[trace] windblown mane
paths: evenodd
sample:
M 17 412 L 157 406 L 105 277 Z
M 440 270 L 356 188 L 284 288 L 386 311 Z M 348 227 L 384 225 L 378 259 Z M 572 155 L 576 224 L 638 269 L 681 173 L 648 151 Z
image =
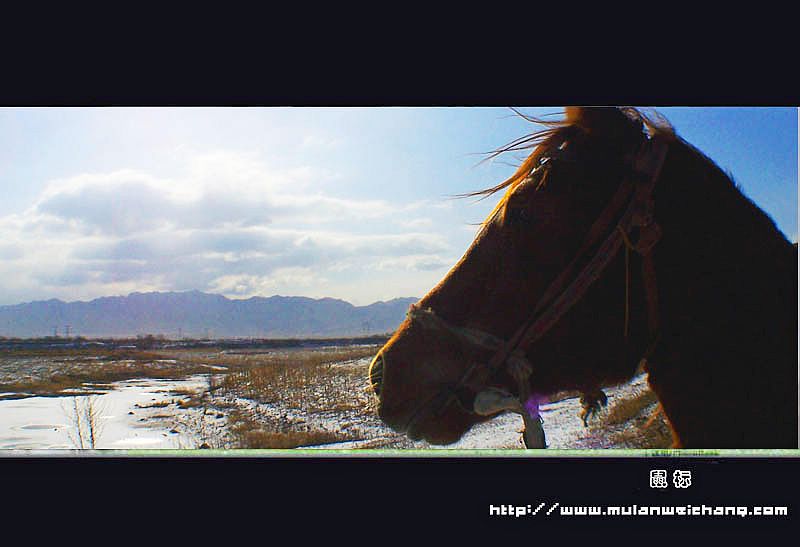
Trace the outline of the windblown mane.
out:
M 504 153 L 532 149 L 534 149 L 512 176 L 498 184 L 489 188 L 464 194 L 460 197 L 479 197 L 483 199 L 505 189 L 506 193 L 486 219 L 492 219 L 497 211 L 503 208 L 509 197 L 514 191 L 538 166 L 541 160 L 570 140 L 576 133 L 586 127 L 585 113 L 574 107 L 566 107 L 564 120 L 546 120 L 525 114 L 516 109 L 512 108 L 515 113 L 527 121 L 539 125 L 545 126 L 544 128 L 519 138 L 489 153 L 483 161 L 489 161 Z M 675 133 L 671 124 L 656 112 L 646 114 L 635 107 L 621 107 L 616 110 L 627 118 L 626 131 L 646 132 L 651 136 L 657 133 L 674 137 Z

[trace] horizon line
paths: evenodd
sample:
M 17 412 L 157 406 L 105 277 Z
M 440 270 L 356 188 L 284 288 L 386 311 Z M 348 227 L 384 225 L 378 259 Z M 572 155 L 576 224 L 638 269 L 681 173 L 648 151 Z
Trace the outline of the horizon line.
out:
M 100 299 L 109 298 L 128 298 L 135 295 L 164 294 L 177 294 L 196 293 L 213 296 L 218 296 L 230 301 L 245 301 L 259 298 L 263 299 L 278 298 L 303 298 L 316 301 L 325 300 L 337 300 L 351 305 L 355 307 L 362 307 L 404 299 L 414 299 L 419 300 L 420 297 L 414 296 L 402 296 L 391 298 L 387 300 L 377 300 L 368 304 L 358 305 L 342 298 L 328 296 L 316 298 L 307 296 L 274 294 L 269 296 L 255 295 L 240 298 L 232 297 L 219 293 L 207 292 L 197 289 L 189 289 L 181 291 L 134 291 L 127 294 L 108 295 L 95 297 L 88 300 L 75 300 L 67 301 L 54 297 L 47 299 L 40 299 L 25 301 L 9 304 L 0 304 L 0 308 L 14 306 L 29 304 L 50 302 L 54 301 L 66 304 L 83 303 L 90 303 Z

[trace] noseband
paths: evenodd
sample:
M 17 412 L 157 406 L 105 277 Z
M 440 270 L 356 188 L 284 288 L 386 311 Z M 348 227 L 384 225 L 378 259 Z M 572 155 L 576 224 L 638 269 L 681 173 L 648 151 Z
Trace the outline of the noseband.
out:
M 526 357 L 527 351 L 551 329 L 585 294 L 624 247 L 626 280 L 624 337 L 628 337 L 629 307 L 629 252 L 634 251 L 642 256 L 642 271 L 647 307 L 650 344 L 643 357 L 647 358 L 658 338 L 658 313 L 657 288 L 652 250 L 661 237 L 661 229 L 655 221 L 653 192 L 664 162 L 668 147 L 667 137 L 657 134 L 643 142 L 633 162 L 631 173 L 623 180 L 618 189 L 592 226 L 575 257 L 547 288 L 529 319 L 518 328 L 510 339 L 505 340 L 480 330 L 453 325 L 438 315 L 431 309 L 411 305 L 407 316 L 413 323 L 427 329 L 448 333 L 459 341 L 461 345 L 479 350 L 495 352 L 487 362 L 473 362 L 455 385 L 447 388 L 445 396 L 436 398 L 439 404 L 433 415 L 439 415 L 455 400 L 467 412 L 475 412 L 460 403 L 459 393 L 469 384 L 481 383 L 484 388 L 503 366 L 518 385 L 518 397 L 523 408 L 531 407 L 530 379 L 534 368 Z M 526 414 L 535 414 L 530 409 Z M 536 410 L 536 425 L 539 418 Z M 605 239 L 598 245 L 605 233 Z

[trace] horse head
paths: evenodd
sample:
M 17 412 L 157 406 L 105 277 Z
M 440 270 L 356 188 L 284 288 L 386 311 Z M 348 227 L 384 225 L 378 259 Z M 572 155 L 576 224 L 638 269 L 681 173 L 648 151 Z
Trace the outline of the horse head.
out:
M 648 343 L 647 306 L 630 304 L 630 292 L 641 288 L 642 280 L 632 279 L 619 251 L 624 241 L 630 244 L 631 225 L 623 232 L 617 230 L 635 198 L 637 184 L 653 182 L 667 145 L 659 149 L 661 156 L 650 171 L 641 168 L 642 159 L 654 156 L 645 126 L 655 127 L 636 111 L 611 108 L 569 108 L 564 122 L 547 122 L 549 127 L 509 146 L 529 145 L 535 149 L 511 178 L 481 194 L 489 195 L 504 189 L 506 193 L 485 222 L 469 249 L 441 282 L 409 310 L 407 318 L 373 360 L 370 369 L 371 382 L 379 400 L 379 416 L 394 429 L 436 444 L 451 444 L 475 424 L 501 412 L 559 390 L 576 389 L 589 394 L 608 381 L 631 377 Z M 586 268 L 598 251 L 611 255 L 602 266 L 602 276 L 587 275 Z

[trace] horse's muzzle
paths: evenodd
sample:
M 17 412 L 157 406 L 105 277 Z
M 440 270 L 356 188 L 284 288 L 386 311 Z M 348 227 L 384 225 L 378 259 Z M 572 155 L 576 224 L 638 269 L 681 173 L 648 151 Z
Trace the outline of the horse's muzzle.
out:
M 369 377 L 372 389 L 380 399 L 381 388 L 383 380 L 384 366 L 384 358 L 383 358 L 382 352 L 376 355 L 371 364 L 369 370 Z

